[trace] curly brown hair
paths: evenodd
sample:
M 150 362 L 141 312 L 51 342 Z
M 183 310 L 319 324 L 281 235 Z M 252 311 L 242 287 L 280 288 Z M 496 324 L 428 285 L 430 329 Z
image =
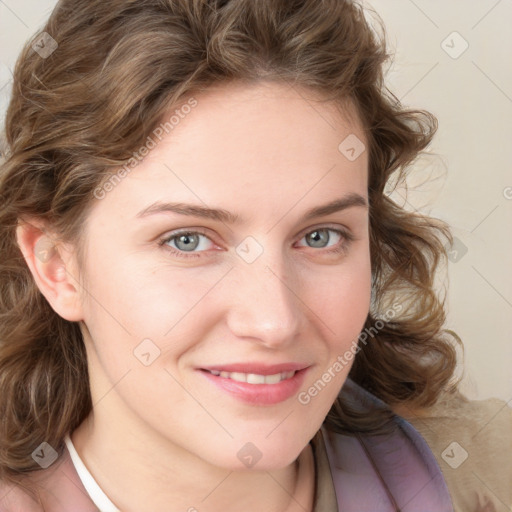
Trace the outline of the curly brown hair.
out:
M 426 111 L 405 109 L 384 84 L 383 64 L 389 59 L 382 25 L 382 37 L 364 16 L 368 11 L 353 1 L 337 0 L 60 0 L 43 29 L 59 46 L 43 59 L 33 47 L 41 32 L 27 42 L 17 61 L 5 128 L 7 151 L 0 177 L 0 478 L 8 479 L 39 468 L 30 455 L 42 441 L 62 450 L 64 436 L 74 430 L 88 415 L 92 409 L 85 349 L 79 322 L 69 322 L 55 313 L 38 289 L 16 241 L 18 220 L 37 218 L 46 223 L 64 241 L 80 245 L 84 220 L 95 200 L 93 191 L 129 160 L 159 124 L 163 114 L 192 93 L 221 82 L 279 81 L 316 90 L 326 100 L 341 105 L 349 98 L 354 104 L 367 134 L 369 157 L 370 242 L 373 302 L 364 327 L 371 330 L 396 295 L 404 306 L 403 312 L 384 324 L 358 352 L 349 377 L 388 404 L 433 405 L 441 391 L 455 385 L 452 380 L 457 357 L 451 341 L 446 339 L 444 302 L 433 289 L 436 269 L 446 254 L 443 238 L 452 241 L 448 226 L 439 220 L 404 210 L 390 199 L 384 188 L 392 176 L 404 178 L 418 154 L 426 148 L 438 127 L 435 117 Z M 376 431 L 383 425 L 382 414 L 361 418 L 351 408 L 342 391 L 325 421 L 333 428 L 349 432 Z

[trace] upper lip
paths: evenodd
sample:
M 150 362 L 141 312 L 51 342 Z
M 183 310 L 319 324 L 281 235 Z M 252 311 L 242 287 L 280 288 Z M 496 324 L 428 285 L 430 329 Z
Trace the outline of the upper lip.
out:
M 309 365 L 301 363 L 295 363 L 284 363 L 271 365 L 267 365 L 258 363 L 240 363 L 202 367 L 199 369 L 211 371 L 223 371 L 231 373 L 233 372 L 250 374 L 267 375 L 273 375 L 284 372 L 294 371 L 298 371 L 308 367 Z

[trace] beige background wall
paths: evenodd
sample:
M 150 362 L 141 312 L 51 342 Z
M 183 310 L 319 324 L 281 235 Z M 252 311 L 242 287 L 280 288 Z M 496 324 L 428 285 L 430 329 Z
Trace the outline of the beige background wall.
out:
M 512 257 L 512 68 L 510 56 L 512 52 L 512 4 L 509 0 L 469 2 L 465 0 L 374 0 L 368 2 L 384 19 L 391 50 L 395 51 L 395 60 L 388 72 L 388 85 L 404 105 L 428 109 L 438 117 L 441 126 L 431 148 L 433 155 L 422 159 L 414 176 L 405 202 L 405 190 L 399 189 L 393 193 L 394 199 L 409 208 L 441 218 L 450 224 L 457 241 L 448 266 L 448 327 L 456 331 L 465 342 L 466 351 L 462 389 L 472 398 L 498 397 L 508 401 L 512 400 Z M 24 41 L 40 27 L 55 4 L 55 0 L 0 0 L 0 120 L 2 124 L 9 93 L 12 67 Z M 430 176 L 432 180 L 425 182 L 424 176 Z
M 409 106 L 426 108 L 436 115 L 439 121 L 439 129 L 431 150 L 442 157 L 426 159 L 424 166 L 427 171 L 442 178 L 423 185 L 416 193 L 411 192 L 408 200 L 412 206 L 449 223 L 458 242 L 457 254 L 448 265 L 448 327 L 459 333 L 466 346 L 465 376 L 463 388 L 472 398 L 496 396 L 508 401 L 512 399 L 512 141 L 512 32 L 510 28 L 512 5 L 510 1 L 487 0 L 476 2 L 460 0 L 373 0 L 368 2 L 382 18 L 387 29 L 390 46 L 396 53 L 395 63 L 389 70 L 388 83 L 402 103 Z

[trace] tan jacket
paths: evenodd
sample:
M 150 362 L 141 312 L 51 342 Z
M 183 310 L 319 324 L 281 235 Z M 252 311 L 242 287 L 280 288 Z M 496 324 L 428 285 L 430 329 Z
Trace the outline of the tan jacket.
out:
M 456 512 L 512 512 L 512 408 L 504 401 L 494 398 L 483 400 L 468 400 L 461 392 L 453 395 L 445 394 L 434 407 L 420 413 L 404 408 L 396 411 L 416 428 L 427 442 L 437 460 L 449 489 Z

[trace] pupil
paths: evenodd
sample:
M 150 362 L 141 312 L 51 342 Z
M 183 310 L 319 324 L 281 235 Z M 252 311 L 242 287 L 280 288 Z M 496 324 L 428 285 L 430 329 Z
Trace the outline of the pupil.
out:
M 194 241 L 189 241 L 194 238 L 194 235 L 186 234 L 182 235 L 181 235 L 178 240 L 179 243 L 184 243 L 185 245 L 185 250 L 187 247 L 189 248 L 194 245 Z
M 317 230 L 312 233 L 310 238 L 312 238 L 314 243 L 317 244 L 319 240 L 321 243 L 322 239 L 327 242 L 326 238 L 328 238 L 328 235 L 327 235 L 325 230 Z

